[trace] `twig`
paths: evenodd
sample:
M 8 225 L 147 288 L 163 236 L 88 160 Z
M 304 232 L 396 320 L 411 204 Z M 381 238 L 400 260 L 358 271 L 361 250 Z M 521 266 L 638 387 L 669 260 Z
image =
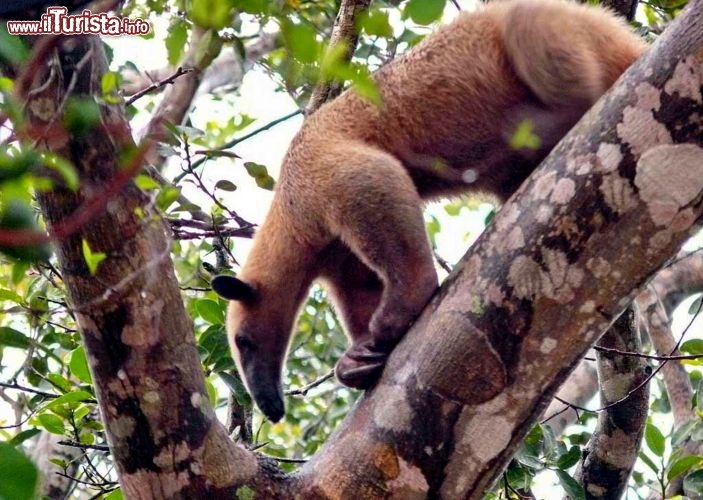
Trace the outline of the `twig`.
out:
M 137 92 L 125 100 L 125 106 L 128 106 L 132 104 L 137 100 L 147 94 L 155 91 L 169 84 L 171 84 L 178 78 L 193 71 L 193 68 L 186 68 L 178 67 L 176 71 L 171 75 L 163 79 L 153 83 L 144 89 Z
M 227 142 L 215 150 L 220 151 L 231 148 L 238 144 L 255 136 L 289 119 L 302 113 L 302 110 L 298 109 L 272 121 L 260 127 L 245 135 Z M 205 156 L 192 163 L 192 169 L 197 168 L 210 158 Z M 182 173 L 173 178 L 173 183 L 176 184 L 186 176 L 190 172 L 182 172 Z
M 334 372 L 333 370 L 318 379 L 315 380 L 309 384 L 297 389 L 290 390 L 285 392 L 284 394 L 290 396 L 292 395 L 297 396 L 297 395 L 306 396 L 309 391 L 314 388 L 320 385 L 334 376 Z

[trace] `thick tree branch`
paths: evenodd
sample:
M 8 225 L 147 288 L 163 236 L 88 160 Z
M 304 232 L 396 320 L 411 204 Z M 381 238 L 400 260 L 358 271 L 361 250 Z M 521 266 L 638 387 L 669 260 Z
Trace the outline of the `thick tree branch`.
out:
M 575 478 L 583 485 L 587 498 L 593 499 L 602 498 L 606 499 L 620 498 L 625 490 L 637 457 L 648 413 L 649 389 L 648 384 L 635 392 L 631 391 L 648 378 L 647 363 L 644 359 L 616 354 L 598 352 L 597 357 L 601 402 L 607 409 L 599 413 L 596 428 L 583 452 L 583 457 L 576 471 Z M 599 345 L 636 352 L 640 349 L 640 337 L 633 308 L 630 308 L 618 318 L 599 341 Z M 609 406 L 629 394 L 628 398 L 613 406 Z

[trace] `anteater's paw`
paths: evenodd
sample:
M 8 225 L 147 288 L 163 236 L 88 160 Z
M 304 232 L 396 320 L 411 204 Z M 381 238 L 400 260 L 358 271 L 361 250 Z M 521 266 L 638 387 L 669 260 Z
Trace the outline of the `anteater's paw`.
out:
M 347 387 L 365 390 L 370 388 L 376 383 L 380 376 L 388 356 L 388 352 L 377 352 L 368 344 L 358 344 L 351 347 L 338 362 L 335 368 L 335 373 L 338 380 Z

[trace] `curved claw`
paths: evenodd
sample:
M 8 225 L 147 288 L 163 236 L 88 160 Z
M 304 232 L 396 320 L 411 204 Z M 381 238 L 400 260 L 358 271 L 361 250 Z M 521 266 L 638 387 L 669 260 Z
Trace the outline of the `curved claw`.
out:
M 374 351 L 369 344 L 356 345 L 351 347 L 338 362 L 335 368 L 335 373 L 338 380 L 347 387 L 365 390 L 373 386 L 380 376 L 389 353 Z

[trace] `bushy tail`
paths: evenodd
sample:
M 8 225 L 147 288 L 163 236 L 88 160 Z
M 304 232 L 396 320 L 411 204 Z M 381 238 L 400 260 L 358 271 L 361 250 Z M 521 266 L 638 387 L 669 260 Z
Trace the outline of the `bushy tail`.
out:
M 626 23 L 607 10 L 583 5 L 552 0 L 517 0 L 506 4 L 503 13 L 505 18 L 501 24 L 507 53 L 518 75 L 546 105 L 579 105 L 590 107 L 646 49 L 646 44 L 630 30 Z

